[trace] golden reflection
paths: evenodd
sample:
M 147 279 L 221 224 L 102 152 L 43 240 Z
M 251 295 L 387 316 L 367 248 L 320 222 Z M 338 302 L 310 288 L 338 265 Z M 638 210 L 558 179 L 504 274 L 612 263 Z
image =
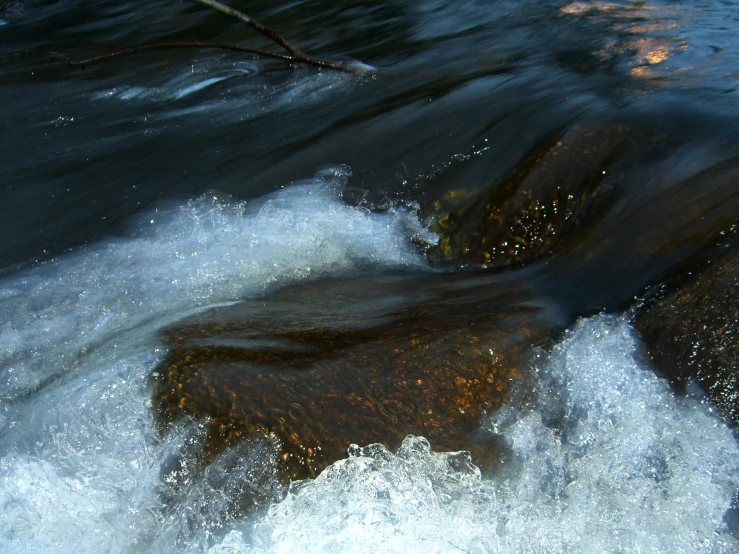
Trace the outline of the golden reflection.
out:
M 598 58 L 605 61 L 628 55 L 631 64 L 635 66 L 631 71 L 631 75 L 642 78 L 653 78 L 658 76 L 654 71 L 642 67 L 662 64 L 674 56 L 688 49 L 686 39 L 676 33 L 682 13 L 677 12 L 678 8 L 669 9 L 638 2 L 624 5 L 606 2 L 592 2 L 576 1 L 560 8 L 561 13 L 583 18 L 610 21 L 610 29 L 620 37 L 593 53 Z M 640 38 L 626 39 L 623 35 L 629 35 Z
M 630 72 L 631 76 L 642 79 L 655 79 L 659 77 L 649 66 L 642 65 L 633 68 Z
M 674 21 L 660 21 L 634 25 L 630 25 L 623 31 L 634 34 L 646 34 L 659 32 L 678 28 L 677 22 L 673 20 Z
M 559 10 L 565 13 L 578 15 L 596 13 L 611 13 L 616 12 L 625 15 L 629 15 L 633 16 L 642 12 L 659 10 L 660 8 L 639 2 L 635 2 L 630 5 L 626 5 L 606 2 L 592 2 L 576 1 L 564 6 Z

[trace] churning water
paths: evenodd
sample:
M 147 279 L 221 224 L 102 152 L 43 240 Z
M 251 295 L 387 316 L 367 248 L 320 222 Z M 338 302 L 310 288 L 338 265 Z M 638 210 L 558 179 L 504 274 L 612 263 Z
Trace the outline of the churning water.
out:
M 540 354 L 537 364 L 544 380 L 546 403 L 528 413 L 499 412 L 484 424 L 503 436 L 513 452 L 513 467 L 505 477 L 481 481 L 479 470 L 458 453 L 434 453 L 424 438 L 408 437 L 395 455 L 379 445 L 358 449 L 351 458 L 336 463 L 315 480 L 297 487 L 256 526 L 256 548 L 244 547 L 237 527 L 214 552 L 244 551 L 311 552 L 605 552 L 706 552 L 733 551 L 739 546 L 732 537 L 717 533 L 738 470 L 737 445 L 730 432 L 710 414 L 692 403 L 676 400 L 654 374 L 634 361 L 635 336 L 624 318 L 599 316 L 578 322 L 550 352 Z M 557 433 L 549 423 L 553 415 L 562 418 L 565 430 Z
M 425 236 L 413 215 L 400 209 L 377 215 L 344 205 L 338 196 L 343 169 L 336 169 L 312 182 L 292 187 L 252 205 L 208 194 L 184 205 L 163 207 L 137 218 L 135 238 L 106 241 L 5 279 L 2 284 L 2 420 L 3 451 L 2 470 L 3 539 L 8 548 L 35 551 L 110 551 L 140 544 L 142 549 L 182 531 L 168 528 L 159 497 L 160 467 L 171 450 L 181 445 L 160 441 L 154 428 L 146 380 L 162 354 L 153 333 L 164 324 L 207 305 L 260 294 L 301 279 L 354 274 L 366 267 L 427 267 L 421 256 L 408 244 L 412 235 Z
M 240 2 L 239 7 L 284 30 L 309 52 L 361 60 L 387 70 L 373 79 L 302 68 L 288 72 L 262 60 L 227 54 L 179 51 L 80 70 L 39 63 L 47 49 L 73 55 L 163 40 L 242 41 L 242 28 L 188 4 L 82 3 L 0 2 L 1 125 L 0 312 L 0 552 L 30 552 L 738 552 L 739 543 L 726 524 L 739 481 L 739 445 L 732 431 L 704 398 L 677 396 L 640 356 L 640 340 L 623 313 L 590 315 L 530 356 L 537 401 L 485 415 L 479 426 L 506 446 L 501 471 L 483 475 L 464 452 L 439 452 L 422 437 L 409 436 L 396 452 L 379 445 L 358 445 L 314 479 L 283 486 L 269 445 L 254 438 L 225 450 L 203 473 L 171 470 L 196 458 L 203 434 L 201 421 L 182 421 L 163 437 L 152 414 L 151 374 L 167 353 L 158 333 L 168 325 L 207 308 L 265 295 L 296 283 L 386 272 L 435 273 L 422 251 L 438 239 L 426 230 L 428 208 L 449 189 L 480 190 L 503 174 L 544 137 L 577 121 L 623 121 L 655 136 L 691 136 L 669 162 L 647 159 L 641 170 L 690 176 L 736 153 L 737 5 L 730 2 L 398 2 Z M 623 214 L 647 198 L 670 198 L 670 180 L 654 179 L 624 195 Z M 667 270 L 631 276 L 612 303 L 622 306 Z M 558 283 L 546 290 L 569 311 L 564 292 L 580 288 L 559 264 Z M 264 498 L 257 510 L 239 510 L 233 500 L 249 486 Z
M 578 322 L 550 351 L 540 351 L 532 361 L 542 382 L 538 407 L 517 413 L 504 409 L 481 424 L 504 437 L 512 452 L 509 470 L 485 480 L 464 454 L 435 452 L 423 437 L 409 437 L 395 454 L 378 445 L 363 445 L 310 481 L 293 485 L 285 498 L 262 513 L 213 525 L 230 490 L 217 465 L 203 482 L 179 484 L 192 489 L 176 511 L 165 505 L 161 474 L 168 457 L 192 438 L 185 428 L 163 440 L 154 429 L 147 378 L 163 352 L 153 337 L 155 329 L 202 306 L 263 294 L 273 288 L 308 278 L 348 275 L 374 267 L 427 268 L 409 239 L 425 236 L 413 214 L 400 209 L 377 215 L 346 206 L 339 200 L 341 169 L 337 169 L 251 205 L 211 194 L 180 205 L 170 205 L 141 215 L 135 223 L 136 237 L 102 242 L 2 280 L 2 416 L 1 527 L 4 550 L 16 552 L 170 551 L 175 544 L 180 551 L 245 552 L 380 552 L 613 551 L 730 552 L 738 546 L 721 522 L 739 478 L 739 448 L 729 429 L 703 404 L 674 396 L 663 381 L 634 359 L 637 340 L 625 317 L 597 316 Z M 252 452 L 236 451 L 239 461 L 227 469 L 241 479 L 255 471 L 270 471 L 270 458 L 255 446 Z

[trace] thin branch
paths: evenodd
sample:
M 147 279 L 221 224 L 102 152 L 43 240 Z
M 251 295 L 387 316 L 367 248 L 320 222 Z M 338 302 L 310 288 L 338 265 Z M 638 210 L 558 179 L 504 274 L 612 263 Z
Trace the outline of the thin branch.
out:
M 275 32 L 247 15 L 216 0 L 194 0 L 197 2 L 237 19 L 242 22 L 250 26 L 287 50 L 291 54 L 297 58 L 307 57 L 304 53 L 292 45 Z
M 275 32 L 247 15 L 216 0 L 194 0 L 208 7 L 235 18 L 248 25 L 285 49 L 289 54 L 283 54 L 269 51 L 264 49 L 225 44 L 205 43 L 197 41 L 183 42 L 169 42 L 150 44 L 125 49 L 100 55 L 82 60 L 74 60 L 62 54 L 55 52 L 48 52 L 48 61 L 54 60 L 61 61 L 72 67 L 82 67 L 115 58 L 150 50 L 185 48 L 213 48 L 217 49 L 252 53 L 293 63 L 301 63 L 346 72 L 369 75 L 378 72 L 375 68 L 362 64 L 350 64 L 321 59 L 306 54 L 288 42 Z
M 194 0 L 197 2 L 225 14 L 235 18 L 253 28 L 287 50 L 294 58 L 297 61 L 320 67 L 324 67 L 346 72 L 367 74 L 375 72 L 374 68 L 360 65 L 351 65 L 339 62 L 335 62 L 314 57 L 306 54 L 291 44 L 274 31 L 253 19 L 247 15 L 216 0 Z
M 48 52 L 48 59 L 61 61 L 66 63 L 71 67 L 83 67 L 113 58 L 125 56 L 149 50 L 188 48 L 201 48 L 205 49 L 209 48 L 233 51 L 246 52 L 279 59 L 290 62 L 301 61 L 291 55 L 277 53 L 257 48 L 245 47 L 234 45 L 223 44 L 205 43 L 197 41 L 189 42 L 170 42 L 150 44 L 125 49 L 100 55 L 94 57 L 81 60 L 74 60 L 62 54 L 55 52 Z

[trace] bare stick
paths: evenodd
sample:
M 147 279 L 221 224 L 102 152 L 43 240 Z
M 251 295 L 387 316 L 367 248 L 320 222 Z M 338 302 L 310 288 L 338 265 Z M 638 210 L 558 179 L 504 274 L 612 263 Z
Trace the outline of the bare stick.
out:
M 274 31 L 253 19 L 247 15 L 216 0 L 194 0 L 197 2 L 225 14 L 235 18 L 253 28 L 287 50 L 294 58 L 297 61 L 316 66 L 329 68 L 341 71 L 356 73 L 374 73 L 374 69 L 364 66 L 356 66 L 343 63 L 320 59 L 307 55 L 284 39 Z
M 194 0 L 200 3 L 237 19 L 253 28 L 287 50 L 289 54 L 283 54 L 269 51 L 264 49 L 225 44 L 207 43 L 197 41 L 183 42 L 169 42 L 150 44 L 124 49 L 81 60 L 74 60 L 62 54 L 55 52 L 48 52 L 48 61 L 55 60 L 66 62 L 70 67 L 82 67 L 115 58 L 150 50 L 185 48 L 213 48 L 217 49 L 252 53 L 293 63 L 300 63 L 347 72 L 369 75 L 378 72 L 374 68 L 361 64 L 350 64 L 320 59 L 306 54 L 288 42 L 275 32 L 241 12 L 230 7 L 216 0 Z
M 247 15 L 216 0 L 194 0 L 200 3 L 237 19 L 242 22 L 248 25 L 269 38 L 287 50 L 291 54 L 297 58 L 306 57 L 304 53 L 292 45 L 273 31 Z
M 291 62 L 300 61 L 291 55 L 277 53 L 257 48 L 245 47 L 235 45 L 206 43 L 195 41 L 189 42 L 170 42 L 150 44 L 125 49 L 100 55 L 94 57 L 81 60 L 74 60 L 62 54 L 55 52 L 48 52 L 49 60 L 56 60 L 65 62 L 71 67 L 82 67 L 110 59 L 138 53 L 149 50 L 189 48 L 201 48 L 205 49 L 209 48 L 233 51 L 246 52 L 279 59 Z

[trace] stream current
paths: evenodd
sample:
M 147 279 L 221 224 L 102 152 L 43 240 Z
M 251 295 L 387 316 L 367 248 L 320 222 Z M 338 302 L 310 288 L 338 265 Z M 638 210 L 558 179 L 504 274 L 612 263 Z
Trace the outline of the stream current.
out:
M 272 46 L 240 24 L 193 3 L 0 2 L 0 268 L 0 550 L 6 552 L 738 552 L 736 520 L 739 452 L 735 429 L 696 386 L 679 395 L 650 367 L 630 318 L 636 297 L 668 277 L 679 264 L 658 247 L 648 259 L 635 246 L 640 237 L 667 244 L 655 213 L 690 215 L 699 198 L 716 196 L 703 227 L 739 216 L 735 180 L 690 178 L 736 163 L 739 6 L 736 2 L 354 1 L 239 2 L 234 4 L 314 55 L 369 64 L 382 70 L 375 76 L 351 75 L 217 51 L 179 50 L 150 52 L 76 70 L 44 60 L 47 50 L 79 58 L 150 42 L 192 40 Z M 503 176 L 542 140 L 565 129 L 602 124 L 620 124 L 651 136 L 679 138 L 627 172 L 618 206 L 596 226 L 609 255 L 560 256 L 505 273 L 535 284 L 568 327 L 532 349 L 525 364 L 535 380 L 536 400 L 483 415 L 478 426 L 507 445 L 502 470 L 483 474 L 464 453 L 440 451 L 421 436 L 410 436 L 397 448 L 360 444 L 313 479 L 285 485 L 267 444 L 257 438 L 235 443 L 218 455 L 203 473 L 171 472 L 172 460 L 183 466 L 198 458 L 203 421 L 185 418 L 162 434 L 152 408 L 151 375 L 168 353 L 160 331 L 208 308 L 263 298 L 292 285 L 386 274 L 427 277 L 444 271 L 424 254 L 439 239 L 428 230 L 436 201 L 451 191 L 480 192 Z M 234 500 L 243 489 L 259 490 L 259 506 L 241 511 Z M 673 206 L 683 182 L 696 183 L 695 202 Z M 679 256 L 697 255 L 709 241 L 682 243 Z M 616 271 L 616 257 L 639 261 Z

